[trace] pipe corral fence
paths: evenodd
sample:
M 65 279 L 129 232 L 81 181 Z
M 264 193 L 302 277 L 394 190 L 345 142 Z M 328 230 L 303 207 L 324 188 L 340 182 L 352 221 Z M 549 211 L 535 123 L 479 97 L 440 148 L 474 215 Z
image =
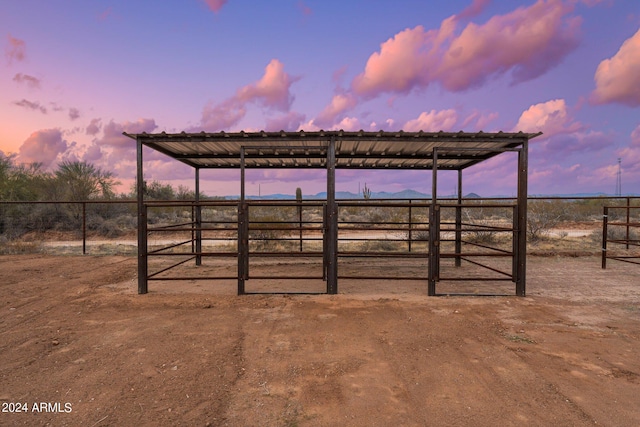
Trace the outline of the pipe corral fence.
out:
M 289 282 L 294 293 L 298 283 L 311 284 L 314 293 L 330 293 L 327 283 L 328 261 L 326 248 L 327 204 L 325 200 L 279 201 L 251 200 L 163 201 L 145 200 L 147 255 L 147 281 L 200 280 L 223 280 L 238 281 L 238 293 L 261 293 L 270 287 L 251 285 L 261 281 Z M 338 277 L 341 281 L 358 280 L 406 280 L 428 283 L 429 277 L 431 200 L 358 200 L 337 200 L 338 218 L 337 251 L 333 260 L 339 264 Z M 448 294 L 458 281 L 485 283 L 513 283 L 517 273 L 516 255 L 519 245 L 514 219 L 518 217 L 516 198 L 486 198 L 482 199 L 465 199 L 459 204 L 455 198 L 438 200 L 435 218 L 438 226 L 436 247 L 443 266 L 433 274 L 438 283 L 449 283 Z M 107 234 L 113 242 L 121 242 L 137 230 L 137 202 L 129 200 L 93 200 L 73 202 L 49 201 L 0 201 L 0 238 L 6 244 L 21 233 L 37 233 L 30 239 L 55 240 L 62 224 L 82 254 L 97 253 Z M 640 197 L 530 197 L 527 203 L 535 208 L 553 208 L 554 203 L 567 204 L 574 213 L 584 219 L 602 215 L 602 268 L 607 268 L 607 259 L 639 264 L 640 256 L 632 249 L 640 246 L 637 229 L 640 225 Z M 205 264 L 220 260 L 233 260 L 233 269 L 226 268 L 225 273 L 211 269 L 206 272 L 175 269 L 191 260 L 201 266 L 204 258 Z M 289 271 L 277 262 L 298 258 L 306 262 L 305 268 Z M 136 239 L 125 245 L 120 243 L 110 250 L 132 254 L 136 249 Z M 471 275 L 464 275 L 463 265 L 478 267 Z M 366 267 L 384 265 L 382 273 Z M 274 260 L 274 264 L 261 265 L 260 260 Z
M 609 205 L 603 207 L 602 234 L 602 268 L 607 269 L 607 259 L 609 259 L 636 264 L 640 264 L 640 255 L 630 255 L 619 253 L 620 251 L 612 250 L 608 244 L 616 245 L 619 248 L 621 244 L 627 251 L 632 247 L 640 247 L 640 239 L 636 230 L 640 229 L 640 206 L 631 206 L 631 200 L 627 199 L 627 206 L 615 206 Z
M 163 209 L 183 209 L 186 217 L 192 211 L 194 220 L 169 224 L 144 224 L 142 232 L 147 236 L 156 235 L 181 237 L 157 239 L 172 243 L 141 247 L 141 269 L 147 281 L 190 280 L 238 280 L 237 294 L 274 293 L 268 290 L 252 291 L 249 284 L 259 281 L 292 281 L 291 290 L 281 293 L 337 293 L 337 288 L 331 288 L 328 279 L 330 263 L 346 265 L 338 270 L 337 279 L 342 280 L 416 280 L 433 284 L 442 281 L 517 282 L 519 235 L 515 224 L 518 218 L 517 207 L 513 202 L 492 203 L 437 204 L 433 213 L 428 201 L 346 200 L 337 202 L 338 221 L 337 249 L 334 253 L 327 248 L 328 223 L 327 204 L 323 201 L 251 201 L 239 202 L 196 202 L 190 203 L 144 202 L 142 215 L 148 218 Z M 182 271 L 172 274 L 173 269 L 193 260 L 197 266 L 220 258 L 237 258 L 237 269 L 231 274 L 186 274 Z M 308 263 L 303 275 L 296 271 L 290 272 L 276 266 L 265 272 L 264 268 L 254 268 L 253 263 L 264 258 L 277 259 L 304 258 Z M 375 265 L 382 260 L 412 260 L 415 264 L 413 276 L 405 274 L 402 267 L 389 266 L 387 274 L 371 273 L 366 266 Z M 461 267 L 464 261 L 487 272 L 464 276 L 450 267 Z M 297 291 L 300 283 L 316 281 L 315 291 Z M 479 209 L 497 219 L 474 221 Z M 435 241 L 436 254 L 429 251 L 430 238 Z M 451 259 L 450 265 L 442 266 L 435 260 Z M 365 260 L 358 270 L 350 260 Z M 505 259 L 497 265 L 490 260 Z M 493 236 L 485 241 L 477 236 Z

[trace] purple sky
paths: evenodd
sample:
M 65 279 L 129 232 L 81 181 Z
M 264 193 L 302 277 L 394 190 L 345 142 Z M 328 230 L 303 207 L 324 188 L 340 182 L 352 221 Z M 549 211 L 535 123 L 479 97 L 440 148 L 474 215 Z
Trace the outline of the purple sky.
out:
M 545 132 L 530 144 L 529 194 L 548 194 L 615 191 L 618 158 L 622 158 L 623 193 L 640 193 L 640 0 L 461 1 L 431 2 L 414 0 L 382 1 L 285 0 L 274 2 L 214 0 L 125 1 L 117 0 L 50 2 L 25 0 L 0 3 L 0 42 L 3 56 L 0 62 L 0 152 L 15 155 L 18 162 L 40 162 L 50 170 L 62 159 L 86 160 L 115 173 L 127 192 L 135 174 L 135 143 L 121 132 L 233 131 L 342 129 L 347 130 L 504 131 Z M 429 172 L 338 171 L 337 191 L 355 191 L 366 182 L 373 191 L 430 190 Z M 249 171 L 247 193 L 294 193 L 297 186 L 307 195 L 325 190 L 325 171 L 268 171 Z M 465 191 L 484 195 L 514 195 L 516 167 L 513 156 L 504 155 L 465 171 Z M 193 186 L 192 170 L 155 152 L 146 154 L 145 179 Z M 239 171 L 202 171 L 202 188 L 209 195 L 239 194 Z M 453 193 L 455 177 L 442 174 L 440 194 Z

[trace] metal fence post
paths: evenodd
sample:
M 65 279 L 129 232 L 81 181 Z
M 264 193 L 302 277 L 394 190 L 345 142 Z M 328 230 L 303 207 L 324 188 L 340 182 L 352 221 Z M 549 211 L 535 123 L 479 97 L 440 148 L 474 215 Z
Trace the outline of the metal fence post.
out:
M 410 198 L 409 202 L 408 211 L 408 220 L 409 225 L 408 236 L 408 251 L 411 252 L 412 250 L 412 201 Z
M 86 255 L 86 202 L 82 202 L 82 251 L 83 255 Z
M 237 294 L 241 295 L 245 294 L 245 281 L 248 277 L 248 205 L 244 202 L 240 202 L 238 205 L 238 285 Z
M 608 207 L 604 205 L 603 210 L 603 226 L 602 230 L 603 234 L 602 241 L 602 269 L 606 269 L 606 261 L 607 257 L 606 250 L 607 252 L 608 228 Z
M 625 199 L 627 200 L 626 217 L 626 247 L 627 251 L 629 249 L 630 231 L 630 210 L 631 212 L 630 205 L 630 196 Z

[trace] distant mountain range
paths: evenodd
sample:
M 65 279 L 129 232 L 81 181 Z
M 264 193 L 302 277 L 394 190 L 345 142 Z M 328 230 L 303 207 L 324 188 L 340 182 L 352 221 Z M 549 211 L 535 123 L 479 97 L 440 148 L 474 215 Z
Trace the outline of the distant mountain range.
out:
M 432 195 L 419 192 L 411 189 L 407 189 L 399 192 L 371 192 L 371 199 L 430 199 Z M 248 196 L 245 198 L 252 200 L 295 200 L 295 195 L 287 194 L 269 194 L 271 195 L 257 196 Z M 336 191 L 336 199 L 363 199 L 362 194 L 353 193 L 348 191 Z M 327 192 L 321 192 L 313 195 L 303 195 L 303 199 L 308 200 L 324 200 L 327 196 Z M 480 198 L 480 196 L 474 193 L 470 193 L 464 196 L 466 198 Z M 442 195 L 441 198 L 453 198 L 453 195 Z M 237 196 L 227 196 L 226 199 L 237 199 Z
M 432 195 L 419 192 L 411 189 L 407 189 L 399 192 L 371 192 L 371 199 L 430 199 Z M 574 193 L 572 194 L 529 194 L 529 197 L 559 197 L 568 198 L 577 197 L 616 197 L 612 195 L 603 193 Z M 295 195 L 291 194 L 282 194 L 278 193 L 261 196 L 250 195 L 246 199 L 255 200 L 295 200 Z M 336 199 L 363 199 L 362 194 L 353 193 L 348 191 L 336 191 Z M 307 195 L 303 194 L 303 199 L 308 200 L 322 200 L 326 199 L 326 192 L 322 192 L 312 195 Z M 481 198 L 482 196 L 472 192 L 462 196 L 467 199 Z M 450 194 L 448 195 L 440 195 L 439 198 L 455 198 L 455 195 Z M 225 199 L 238 199 L 238 196 L 226 196 Z M 506 196 L 484 196 L 485 197 L 515 197 L 514 195 Z M 628 194 L 627 196 L 637 197 L 637 194 Z

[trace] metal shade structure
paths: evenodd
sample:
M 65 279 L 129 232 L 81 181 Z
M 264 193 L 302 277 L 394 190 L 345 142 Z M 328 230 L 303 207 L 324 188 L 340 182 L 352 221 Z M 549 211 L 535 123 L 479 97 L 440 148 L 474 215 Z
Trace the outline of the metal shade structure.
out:
M 361 131 L 270 132 L 160 133 L 123 134 L 137 141 L 137 180 L 139 219 L 139 293 L 147 293 L 146 272 L 146 235 L 141 234 L 145 224 L 143 192 L 144 188 L 142 147 L 145 146 L 162 153 L 194 168 L 196 203 L 199 193 L 199 169 L 240 169 L 241 205 L 245 202 L 244 169 L 300 169 L 311 168 L 327 170 L 326 229 L 325 257 L 327 261 L 327 293 L 337 293 L 337 207 L 335 197 L 335 169 L 423 170 L 432 172 L 431 220 L 436 221 L 437 205 L 437 170 L 458 171 L 458 202 L 461 203 L 463 170 L 505 152 L 518 152 L 517 215 L 518 248 L 514 252 L 517 264 L 516 295 L 525 296 L 526 248 L 526 213 L 528 157 L 528 141 L 541 133 L 429 132 L 379 131 L 375 132 Z M 431 228 L 429 242 L 429 295 L 434 295 L 439 263 L 437 228 Z M 243 293 L 243 282 L 245 275 L 241 270 L 245 262 L 241 259 L 247 250 L 238 224 L 239 293 Z M 198 232 L 195 239 L 196 253 L 201 253 L 201 243 Z M 196 264 L 201 263 L 201 257 L 196 254 Z

